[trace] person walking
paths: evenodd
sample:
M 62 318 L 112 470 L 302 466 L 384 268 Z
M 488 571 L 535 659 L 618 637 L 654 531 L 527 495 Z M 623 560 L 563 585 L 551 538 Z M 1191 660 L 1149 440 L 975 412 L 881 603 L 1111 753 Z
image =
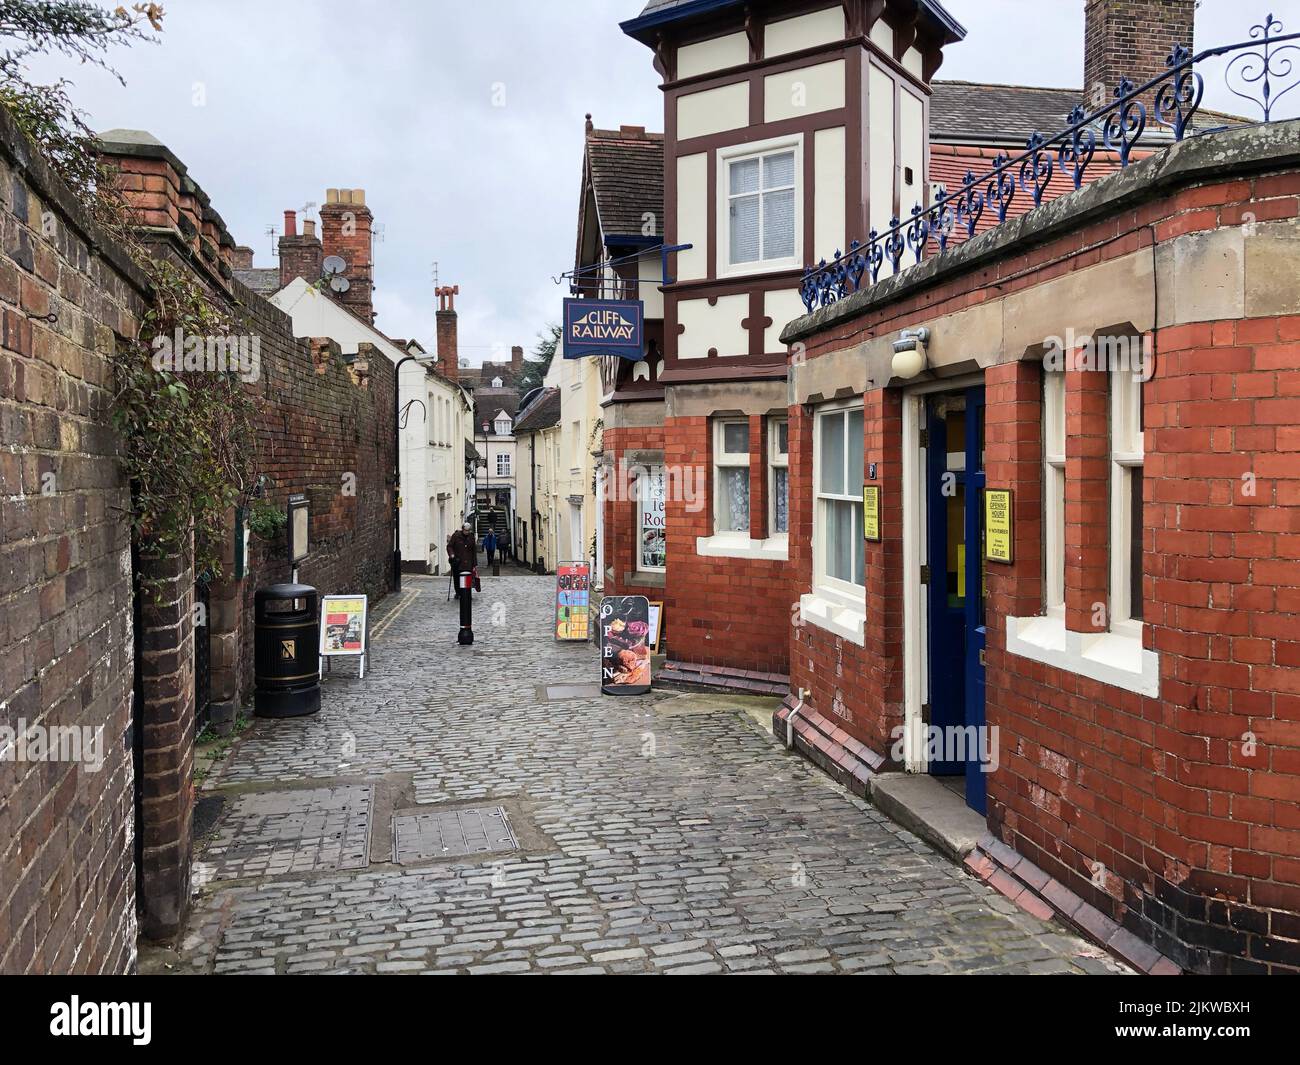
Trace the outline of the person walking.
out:
M 490 567 L 493 564 L 498 545 L 496 534 L 493 530 L 489 529 L 488 533 L 484 536 L 482 545 L 486 555 L 487 563 Z
M 447 543 L 447 554 L 453 577 L 459 578 L 460 574 L 474 570 L 477 563 L 477 546 L 470 521 L 465 521 L 460 529 L 450 536 Z M 459 595 L 460 583 L 457 578 L 456 585 Z

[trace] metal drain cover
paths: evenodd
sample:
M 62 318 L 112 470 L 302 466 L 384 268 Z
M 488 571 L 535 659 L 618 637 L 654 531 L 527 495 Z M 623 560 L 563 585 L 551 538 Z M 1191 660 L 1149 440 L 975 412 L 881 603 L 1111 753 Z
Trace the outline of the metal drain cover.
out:
M 402 864 L 485 853 L 512 851 L 519 848 L 503 806 L 398 813 L 394 817 L 394 862 Z
M 601 685 L 594 684 L 587 684 L 551 685 L 544 688 L 544 697 L 546 701 L 556 701 L 599 697 L 601 693 Z

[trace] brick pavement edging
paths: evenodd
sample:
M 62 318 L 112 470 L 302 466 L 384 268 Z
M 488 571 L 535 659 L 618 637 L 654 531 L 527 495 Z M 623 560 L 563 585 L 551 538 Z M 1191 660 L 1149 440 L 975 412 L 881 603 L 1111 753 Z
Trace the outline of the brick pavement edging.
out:
M 1105 915 L 1010 847 L 989 834 L 984 836 L 962 863 L 967 870 L 1029 913 L 1046 921 L 1055 917 L 1089 940 L 1097 944 L 1146 975 L 1180 975 L 1183 971 L 1176 963 Z

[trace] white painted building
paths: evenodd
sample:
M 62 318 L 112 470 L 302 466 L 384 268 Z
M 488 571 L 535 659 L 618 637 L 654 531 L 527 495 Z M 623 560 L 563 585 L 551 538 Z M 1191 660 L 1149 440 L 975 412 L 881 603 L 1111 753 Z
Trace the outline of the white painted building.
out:
M 398 366 L 399 462 L 401 485 L 400 535 L 404 570 L 432 573 L 446 572 L 445 542 L 466 516 L 466 441 L 474 435 L 471 398 L 461 386 L 438 373 L 434 359 L 415 341 L 395 343 L 299 277 L 270 297 L 270 301 L 292 318 L 295 337 L 327 337 L 337 342 L 345 356 L 356 354 L 361 343 L 370 344 Z

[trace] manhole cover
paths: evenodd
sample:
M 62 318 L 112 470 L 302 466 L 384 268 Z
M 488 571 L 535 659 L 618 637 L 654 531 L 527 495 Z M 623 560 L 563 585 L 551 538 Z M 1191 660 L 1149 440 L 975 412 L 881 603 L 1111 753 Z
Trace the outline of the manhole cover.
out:
M 548 701 L 556 701 L 599 697 L 601 693 L 601 685 L 593 684 L 554 685 L 544 687 L 544 698 Z
M 400 864 L 485 853 L 510 851 L 519 848 L 503 806 L 427 811 L 394 815 L 394 860 Z
M 373 807 L 373 789 L 367 785 L 343 785 L 334 787 L 294 789 L 272 792 L 247 793 L 230 800 L 230 809 L 212 840 L 204 848 L 202 858 L 213 870 L 213 879 L 222 880 L 257 876 L 366 867 L 369 857 L 370 813 Z

